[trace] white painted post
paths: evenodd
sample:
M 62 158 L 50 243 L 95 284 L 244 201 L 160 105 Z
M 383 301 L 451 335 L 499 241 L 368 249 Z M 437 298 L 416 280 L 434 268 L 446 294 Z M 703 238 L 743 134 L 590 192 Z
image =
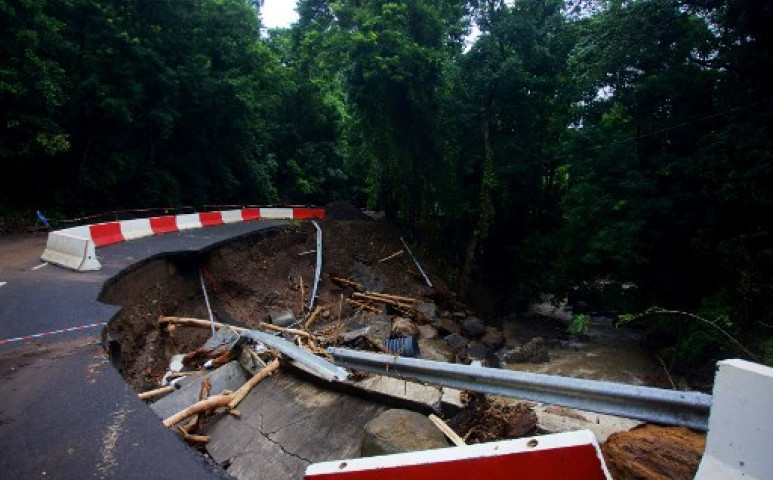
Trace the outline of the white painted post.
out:
M 706 451 L 697 472 L 696 480 L 762 480 L 772 478 L 773 472 L 773 411 L 770 404 L 773 399 L 773 368 L 737 359 L 718 362 L 718 369 L 713 392 L 713 403 L 710 416 Z

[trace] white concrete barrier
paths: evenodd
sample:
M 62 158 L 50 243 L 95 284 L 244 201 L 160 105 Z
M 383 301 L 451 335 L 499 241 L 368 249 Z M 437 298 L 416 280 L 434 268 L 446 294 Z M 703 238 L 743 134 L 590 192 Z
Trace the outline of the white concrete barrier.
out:
M 87 271 L 98 270 L 102 267 L 96 256 L 94 243 L 91 239 L 73 235 L 66 230 L 62 231 L 49 233 L 46 248 L 41 257 L 43 261 L 55 264 L 78 271 Z M 67 229 L 76 231 L 78 229 Z
M 227 224 L 234 223 L 238 223 L 243 221 L 242 212 L 240 208 L 239 210 L 235 210 L 221 211 L 223 223 Z
M 719 362 L 713 393 L 713 403 L 709 420 L 709 428 L 706 450 L 696 476 L 696 480 L 761 480 L 773 478 L 773 449 L 771 445 L 773 437 L 773 410 L 770 403 L 773 398 L 773 368 L 741 360 L 734 359 Z
M 192 214 L 176 215 L 177 226 L 180 231 L 202 227 L 200 217 L 198 213 Z
M 260 217 L 263 219 L 293 219 L 293 208 L 260 208 Z
M 120 229 L 126 241 L 154 235 L 150 222 L 150 219 L 144 218 L 145 219 L 125 220 L 120 222 Z

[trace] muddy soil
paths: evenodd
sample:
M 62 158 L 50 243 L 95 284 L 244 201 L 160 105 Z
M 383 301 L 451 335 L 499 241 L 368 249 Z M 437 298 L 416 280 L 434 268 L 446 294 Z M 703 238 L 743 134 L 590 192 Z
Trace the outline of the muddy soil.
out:
M 110 337 L 120 344 L 121 354 L 119 367 L 129 383 L 137 392 L 156 388 L 173 354 L 191 351 L 201 346 L 208 337 L 208 331 L 191 328 L 177 328 L 173 335 L 158 327 L 158 316 L 174 316 L 208 318 L 198 276 L 200 270 L 206 282 L 215 320 L 253 328 L 268 320 L 271 312 L 289 309 L 299 320 L 307 316 L 316 263 L 316 230 L 310 222 L 293 224 L 240 239 L 200 255 L 192 254 L 166 256 L 149 261 L 121 275 L 105 286 L 100 301 L 124 306 L 109 326 Z M 350 297 L 353 290 L 332 281 L 333 276 L 352 279 L 365 284 L 367 289 L 416 298 L 433 299 L 441 306 L 454 304 L 441 280 L 432 277 L 435 289 L 427 287 L 417 272 L 411 259 L 405 254 L 386 261 L 379 261 L 404 248 L 394 230 L 387 223 L 369 220 L 330 220 L 319 222 L 323 232 L 323 270 L 315 304 L 325 307 L 326 313 L 315 325 L 315 329 L 323 329 L 340 318 L 346 319 L 355 313 L 354 308 L 341 299 Z
M 220 316 L 253 327 L 268 318 L 271 311 L 290 310 L 298 320 L 307 314 L 314 277 L 316 258 L 316 230 L 312 224 L 306 223 L 285 228 L 280 234 L 256 244 L 239 243 L 226 246 L 212 253 L 204 262 L 203 269 L 206 280 L 211 285 L 214 307 Z M 445 296 L 435 293 L 445 290 L 442 284 L 433 290 L 422 284 L 409 257 L 405 254 L 384 262 L 379 261 L 404 248 L 392 227 L 381 221 L 320 221 L 323 234 L 323 267 L 315 305 L 323 306 L 329 311 L 328 322 L 338 318 L 340 306 L 342 319 L 348 318 L 355 310 L 340 298 L 348 298 L 354 290 L 333 281 L 334 277 L 349 279 L 364 284 L 367 290 L 387 292 L 391 294 L 416 298 L 431 297 L 443 302 Z

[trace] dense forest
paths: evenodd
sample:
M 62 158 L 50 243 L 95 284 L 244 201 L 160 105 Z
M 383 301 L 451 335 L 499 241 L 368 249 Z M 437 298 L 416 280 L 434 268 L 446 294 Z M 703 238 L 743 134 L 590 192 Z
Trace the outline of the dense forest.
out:
M 731 353 L 773 361 L 773 4 L 767 0 L 298 0 L 299 20 L 289 29 L 263 30 L 258 0 L 0 0 L 0 215 L 31 215 L 40 208 L 54 219 L 119 208 L 281 203 L 322 203 L 341 199 L 384 211 L 428 253 L 462 297 L 488 301 L 498 310 L 516 310 L 542 292 L 553 292 L 605 308 L 650 330 L 657 347 L 684 364 Z

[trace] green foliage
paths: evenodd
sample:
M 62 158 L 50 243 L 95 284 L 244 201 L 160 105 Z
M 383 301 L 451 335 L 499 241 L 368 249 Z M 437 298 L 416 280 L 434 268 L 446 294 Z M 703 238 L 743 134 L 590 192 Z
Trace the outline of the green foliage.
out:
M 64 216 L 87 210 L 165 205 L 262 202 L 321 203 L 342 198 L 383 210 L 400 223 L 460 287 L 476 282 L 498 292 L 502 309 L 521 307 L 544 291 L 580 296 L 619 312 L 635 312 L 657 304 L 698 318 L 650 311 L 645 327 L 677 356 L 699 360 L 740 348 L 731 338 L 757 352 L 768 351 L 766 325 L 773 324 L 770 293 L 773 282 L 773 89 L 769 86 L 773 64 L 773 6 L 747 0 L 517 1 L 299 0 L 297 24 L 262 34 L 257 3 L 246 0 L 183 0 L 172 2 L 121 2 L 114 0 L 0 0 L 0 206 L 6 211 L 54 210 Z M 481 34 L 465 50 L 464 37 L 475 22 Z M 635 293 L 617 287 L 635 283 Z M 596 289 L 602 279 L 615 287 Z
M 569 326 L 567 330 L 572 334 L 577 335 L 586 335 L 589 328 L 590 320 L 590 316 L 586 314 L 578 314 L 574 315 Z

